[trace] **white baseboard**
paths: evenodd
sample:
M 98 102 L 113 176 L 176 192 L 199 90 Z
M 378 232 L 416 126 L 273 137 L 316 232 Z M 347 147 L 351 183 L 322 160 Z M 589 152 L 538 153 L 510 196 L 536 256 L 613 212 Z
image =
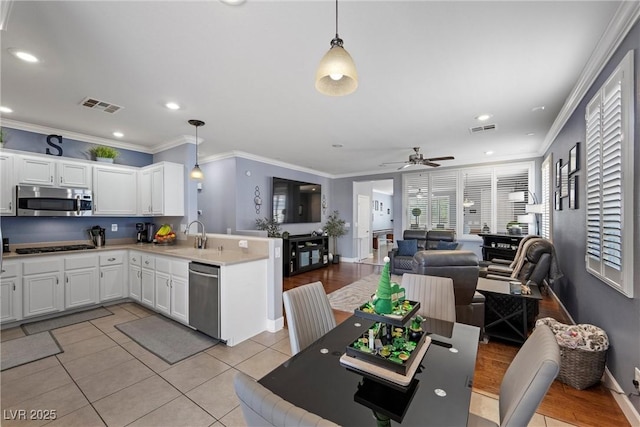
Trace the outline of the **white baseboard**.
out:
M 605 371 L 603 377 L 603 381 L 606 387 L 611 388 L 611 394 L 629 422 L 633 426 L 640 426 L 640 414 L 631 402 L 629 398 L 622 389 L 611 373 L 608 368 L 605 367 Z
M 270 319 L 267 320 L 267 330 L 270 332 L 276 332 L 284 328 L 284 317 L 281 317 L 274 320 Z

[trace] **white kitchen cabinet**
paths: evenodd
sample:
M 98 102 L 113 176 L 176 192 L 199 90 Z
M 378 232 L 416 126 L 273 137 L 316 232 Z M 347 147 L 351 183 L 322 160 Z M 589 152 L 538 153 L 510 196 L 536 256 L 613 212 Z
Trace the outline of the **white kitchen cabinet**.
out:
M 184 216 L 184 165 L 168 162 L 162 162 L 140 169 L 140 211 L 142 215 Z
M 133 251 L 129 253 L 129 297 L 137 301 L 141 301 L 142 283 L 142 270 L 141 266 L 142 254 Z
M 65 257 L 65 281 L 64 308 L 69 309 L 98 303 L 98 258 L 93 254 L 88 256 L 71 256 Z
M 17 169 L 18 183 L 21 184 L 52 187 L 56 185 L 56 160 L 52 158 L 26 156 L 20 155 L 16 157 L 17 161 Z
M 50 313 L 63 310 L 64 306 L 64 287 L 62 281 L 62 258 L 58 257 L 53 257 L 49 258 L 40 258 L 23 262 L 22 267 L 23 299 L 23 317 L 28 317 Z
M 93 186 L 94 208 L 94 215 L 113 216 L 133 216 L 137 215 L 137 170 L 133 168 L 118 167 L 110 166 L 95 166 L 93 169 Z
M 124 298 L 128 293 L 128 289 L 125 272 L 124 259 L 126 251 L 112 252 L 100 255 L 99 298 L 100 302 L 121 298 Z
M 141 275 L 141 303 L 145 304 L 151 308 L 155 308 L 155 273 L 152 269 L 142 268 Z
M 15 189 L 14 166 L 14 156 L 6 153 L 0 153 L 0 215 L 15 215 L 16 212 L 15 207 Z
M 91 189 L 91 175 L 92 168 L 90 164 L 80 163 L 81 162 L 59 161 L 57 166 L 58 178 L 57 180 L 60 187 L 79 188 L 84 188 Z
M 159 312 L 169 315 L 171 314 L 171 293 L 170 289 L 171 283 L 171 275 L 169 274 L 157 271 L 155 273 L 155 294 L 156 298 L 155 303 L 155 309 Z
M 184 323 L 188 324 L 189 319 L 188 315 L 189 301 L 189 297 L 188 278 L 184 278 L 172 275 L 170 291 L 171 289 L 171 317 Z
M 21 264 L 4 261 L 0 276 L 0 323 L 15 321 L 22 319 L 22 287 L 20 281 L 20 268 Z

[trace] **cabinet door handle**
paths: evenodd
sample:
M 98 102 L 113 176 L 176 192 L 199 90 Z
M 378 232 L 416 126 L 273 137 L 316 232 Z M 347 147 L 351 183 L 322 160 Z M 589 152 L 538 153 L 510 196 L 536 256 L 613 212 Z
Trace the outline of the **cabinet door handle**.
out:
M 61 175 L 60 179 L 60 183 L 61 183 L 65 182 L 63 180 L 63 178 Z
M 56 278 L 56 285 L 60 284 L 59 283 L 59 280 L 57 276 Z
M 53 183 L 54 181 L 53 176 L 50 176 L 50 182 Z
M 69 283 L 69 280 L 67 275 L 66 277 L 65 280 L 66 278 L 66 283 Z
M 100 275 L 100 277 L 103 278 L 103 273 L 101 270 Z
M 12 210 L 12 203 L 10 200 L 9 205 L 9 210 Z
M 169 287 L 170 286 L 169 282 L 170 282 L 168 278 L 166 281 L 166 286 Z
M 13 291 L 17 290 L 16 289 L 16 286 L 14 282 L 13 287 Z
M 134 258 L 136 257 L 132 258 L 132 260 L 135 264 L 136 261 L 136 258 Z
M 115 258 L 108 258 L 108 261 L 111 262 L 115 261 L 117 259 Z

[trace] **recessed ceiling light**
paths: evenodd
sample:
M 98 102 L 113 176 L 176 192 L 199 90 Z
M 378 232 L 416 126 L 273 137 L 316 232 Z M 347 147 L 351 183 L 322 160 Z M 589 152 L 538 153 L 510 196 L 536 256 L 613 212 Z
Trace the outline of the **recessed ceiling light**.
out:
M 487 151 L 486 150 L 485 155 L 491 155 L 495 152 L 491 151 Z
M 5 113 L 11 113 L 14 111 L 10 108 L 5 106 L 0 106 L 0 112 Z
M 114 131 L 113 134 L 113 136 L 118 138 L 122 138 L 124 135 L 123 133 L 118 131 Z
M 532 108 L 532 112 L 537 112 L 545 110 L 545 106 L 544 105 L 542 106 L 537 106 Z
M 477 116 L 476 115 L 475 119 L 481 121 L 485 121 L 492 117 L 492 114 L 482 114 Z
M 332 147 L 337 148 L 342 148 L 343 146 L 343 144 L 332 144 Z
M 234 6 L 239 5 L 245 2 L 245 0 L 219 0 L 223 3 Z
M 529 136 L 533 136 L 536 134 L 534 132 L 530 132 L 525 135 Z
M 165 104 L 166 108 L 167 108 L 171 110 L 177 110 L 181 108 L 180 105 L 174 102 L 169 102 Z
M 28 62 L 32 63 L 36 63 L 40 60 L 35 56 L 34 55 L 27 52 L 16 49 L 9 49 L 9 50 L 13 55 L 22 60 Z

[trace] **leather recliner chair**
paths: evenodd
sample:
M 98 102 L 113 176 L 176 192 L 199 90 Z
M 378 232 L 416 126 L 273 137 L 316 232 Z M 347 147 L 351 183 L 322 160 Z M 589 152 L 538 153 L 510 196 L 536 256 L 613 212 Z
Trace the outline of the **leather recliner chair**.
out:
M 412 229 L 403 231 L 403 240 L 417 240 L 417 251 L 432 250 L 437 250 L 439 242 L 456 243 L 456 235 L 454 230 L 415 230 Z M 393 274 L 413 273 L 413 258 L 414 254 L 408 255 L 398 255 L 398 248 L 393 248 L 388 254 L 390 261 L 390 272 Z
M 479 273 L 479 267 L 477 255 L 470 251 L 448 250 L 441 250 L 437 251 L 423 251 L 415 254 L 413 264 L 415 273 L 433 276 L 448 277 L 453 279 L 456 310 L 456 322 L 477 326 L 481 329 L 481 339 L 483 334 L 485 315 L 485 297 L 476 290 Z

